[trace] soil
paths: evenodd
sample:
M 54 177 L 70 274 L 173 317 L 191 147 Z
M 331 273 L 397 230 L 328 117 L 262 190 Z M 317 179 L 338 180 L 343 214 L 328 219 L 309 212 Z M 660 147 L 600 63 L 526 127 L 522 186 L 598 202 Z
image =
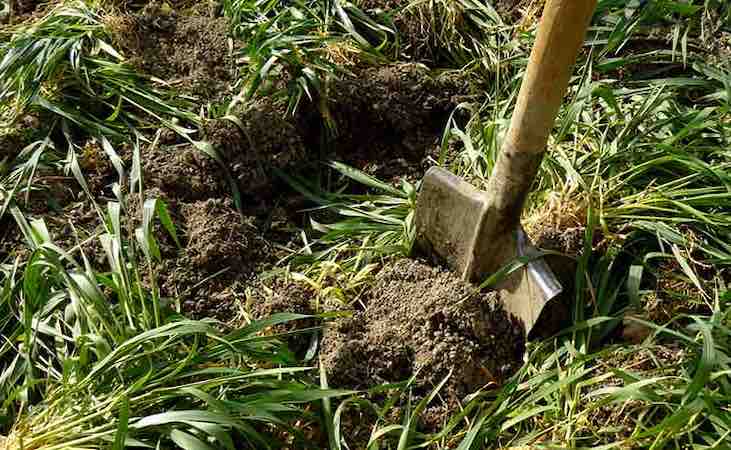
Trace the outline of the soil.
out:
M 208 316 L 227 320 L 231 318 L 235 300 L 244 287 L 252 278 L 255 270 L 260 270 L 271 256 L 267 250 L 268 246 L 253 223 L 253 218 L 242 216 L 235 208 L 231 199 L 216 199 L 177 204 L 177 213 L 182 221 L 183 247 L 177 258 L 164 259 L 160 268 L 160 285 L 163 296 L 177 298 L 181 301 L 183 310 L 197 317 Z
M 453 25 L 440 23 L 434 24 L 428 23 L 436 16 L 438 21 L 444 16 L 452 14 L 454 10 L 446 11 L 440 2 L 431 3 L 427 6 L 416 6 L 411 0 L 360 0 L 357 5 L 369 14 L 376 15 L 387 15 L 391 17 L 395 28 L 399 36 L 401 57 L 417 62 L 427 63 L 435 67 L 450 66 L 449 62 L 444 60 L 441 49 L 443 37 L 435 34 L 434 29 L 450 29 Z M 495 0 L 490 2 L 505 23 L 509 24 L 518 22 L 527 18 L 522 15 L 522 10 L 531 4 L 534 0 Z M 458 33 L 466 21 L 461 17 L 455 17 L 454 21 L 460 24 L 455 27 Z
M 18 23 L 27 20 L 37 14 L 40 14 L 47 2 L 40 0 L 9 0 L 9 6 L 11 7 L 13 18 L 12 16 L 13 23 Z M 6 23 L 10 18 L 8 15 L 0 14 L 0 23 Z
M 308 161 L 308 150 L 306 145 L 308 126 L 303 116 L 288 117 L 284 106 L 267 98 L 261 98 L 243 110 L 238 110 L 233 113 L 238 119 L 242 127 L 232 121 L 225 119 L 210 121 L 205 128 L 206 139 L 211 142 L 226 162 L 243 195 L 254 201 L 274 198 L 280 181 L 272 170 L 283 170 L 293 166 L 302 167 Z
M 233 57 L 230 52 L 229 25 L 227 19 L 196 15 L 179 15 L 169 8 L 163 8 L 158 2 L 150 2 L 140 14 L 112 16 L 106 18 L 107 25 L 113 31 L 115 48 L 122 48 L 130 63 L 145 73 L 151 74 L 184 91 L 195 95 L 205 100 L 218 101 L 228 94 L 235 70 Z
M 43 139 L 40 135 L 40 130 L 41 124 L 44 119 L 38 114 L 31 113 L 22 115 L 13 126 L 0 129 L 0 176 L 3 172 L 3 164 L 9 164 L 20 154 L 23 148 L 32 142 L 38 139 Z
M 382 178 L 391 179 L 399 175 L 416 178 L 422 176 L 428 164 L 425 158 L 437 156 L 442 133 L 450 114 L 460 102 L 475 101 L 477 97 L 470 94 L 469 81 L 463 76 L 451 72 L 435 76 L 423 64 L 401 63 L 374 67 L 365 67 L 355 70 L 353 76 L 346 76 L 334 82 L 328 91 L 330 114 L 335 126 L 336 134 L 329 142 L 329 146 L 339 159 Z
M 23 249 L 22 242 L 22 237 L 19 229 L 10 215 L 5 215 L 0 220 L 0 264 L 8 262 L 17 255 L 17 253 Z
M 424 396 L 451 372 L 450 377 L 441 393 L 449 407 L 453 407 L 468 394 L 485 387 L 499 385 L 518 368 L 524 348 L 523 333 L 516 320 L 503 311 L 496 292 L 476 293 L 473 287 L 446 270 L 429 266 L 419 261 L 403 259 L 385 268 L 379 273 L 371 290 L 366 295 L 366 306 L 351 317 L 337 320 L 325 330 L 322 346 L 322 360 L 331 386 L 364 388 L 387 382 L 404 381 L 418 372 L 417 390 Z
M 191 202 L 223 197 L 230 194 L 230 188 L 222 174 L 223 170 L 218 162 L 190 144 L 185 144 L 177 146 L 162 146 L 142 152 L 142 160 L 145 185 L 157 187 L 169 198 L 179 201 Z

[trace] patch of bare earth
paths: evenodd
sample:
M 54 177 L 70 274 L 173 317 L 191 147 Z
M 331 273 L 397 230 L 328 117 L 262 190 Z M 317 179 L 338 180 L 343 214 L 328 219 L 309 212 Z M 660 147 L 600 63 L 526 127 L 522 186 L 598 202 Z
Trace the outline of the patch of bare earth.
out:
M 164 80 L 169 84 L 204 99 L 217 100 L 229 93 L 230 84 L 234 76 L 234 60 L 230 53 L 229 24 L 226 18 L 213 18 L 203 15 L 179 15 L 174 11 L 166 11 L 153 1 L 141 13 L 106 17 L 106 22 L 114 36 L 115 45 L 124 51 L 131 64 L 143 72 Z
M 337 320 L 326 329 L 322 344 L 322 360 L 331 386 L 365 388 L 388 382 L 403 381 L 418 373 L 416 390 L 424 395 L 449 376 L 441 395 L 449 408 L 454 408 L 466 395 L 483 388 L 499 385 L 518 368 L 524 349 L 523 329 L 501 308 L 496 292 L 479 293 L 452 273 L 414 260 L 404 259 L 384 268 L 378 275 L 374 285 L 368 294 L 365 309 L 355 312 L 352 317 Z M 437 421 L 442 414 L 435 414 L 433 419 Z
M 182 221 L 184 243 L 178 257 L 164 260 L 160 272 L 161 279 L 160 284 L 164 296 L 181 299 L 183 310 L 195 316 L 211 316 L 226 320 L 232 317 L 234 300 L 243 292 L 243 288 L 253 275 L 267 260 L 267 245 L 254 225 L 252 218 L 242 216 L 234 207 L 231 199 L 210 199 L 189 203 L 178 204 L 178 213 Z
M 230 187 L 227 183 L 221 166 L 212 158 L 193 146 L 188 144 L 171 147 L 165 146 L 143 151 L 143 160 L 144 180 L 147 185 L 154 186 L 162 191 L 170 198 L 180 201 L 191 202 L 230 195 Z
M 285 170 L 306 164 L 311 151 L 306 144 L 308 128 L 301 116 L 289 117 L 285 107 L 269 98 L 261 98 L 234 112 L 240 124 L 224 119 L 210 121 L 205 128 L 206 139 L 211 142 L 226 162 L 243 195 L 254 201 L 275 198 L 277 194 L 277 187 L 281 180 L 274 175 L 274 170 Z
M 329 111 L 336 130 L 335 136 L 329 140 L 329 148 L 339 159 L 386 179 L 402 176 L 421 177 L 429 164 L 426 158 L 438 156 L 440 139 L 449 116 L 459 103 L 475 99 L 469 92 L 469 84 L 466 79 L 456 74 L 433 75 L 423 64 L 398 64 L 360 68 L 354 71 L 354 76 L 345 76 L 333 83 L 328 89 Z

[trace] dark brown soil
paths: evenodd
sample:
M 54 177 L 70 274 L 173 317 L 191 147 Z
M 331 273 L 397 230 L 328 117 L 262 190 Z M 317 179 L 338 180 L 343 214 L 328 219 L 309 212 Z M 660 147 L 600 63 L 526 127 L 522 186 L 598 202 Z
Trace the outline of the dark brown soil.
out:
M 10 164 L 19 155 L 23 148 L 38 138 L 39 128 L 43 120 L 36 114 L 24 114 L 12 127 L 8 127 L 0 130 L 0 176 L 3 172 L 3 164 Z
M 184 247 L 178 257 L 164 260 L 160 272 L 160 283 L 163 296 L 180 298 L 184 311 L 196 316 L 211 316 L 226 320 L 231 319 L 234 300 L 256 270 L 265 264 L 271 252 L 250 218 L 242 217 L 234 207 L 231 199 L 211 199 L 177 205 L 177 211 L 182 221 L 183 241 Z
M 545 227 L 539 231 L 535 239 L 535 244 L 538 248 L 560 252 L 573 257 L 578 257 L 583 250 L 585 230 L 585 227 L 576 227 L 564 229 L 559 229 L 551 227 Z
M 173 147 L 160 147 L 142 153 L 142 159 L 145 185 L 157 187 L 170 198 L 180 201 L 190 202 L 222 197 L 230 194 L 230 187 L 227 183 L 221 167 L 218 162 L 190 144 L 185 144 Z
M 363 388 L 386 382 L 404 381 L 418 372 L 418 389 L 424 394 L 428 392 L 451 372 L 451 376 L 441 394 L 449 406 L 454 406 L 466 395 L 484 387 L 499 385 L 517 368 L 524 349 L 523 331 L 501 308 L 496 293 L 475 293 L 472 286 L 463 282 L 452 273 L 414 260 L 404 259 L 382 270 L 369 294 L 365 309 L 357 312 L 350 318 L 338 320 L 325 331 L 322 347 L 322 360 L 332 386 Z
M 392 64 L 383 66 L 362 68 L 355 71 L 355 75 L 334 82 L 328 91 L 330 112 L 336 129 L 336 136 L 330 142 L 330 147 L 339 159 L 389 180 L 398 175 L 420 177 L 427 165 L 426 156 L 436 156 L 443 130 L 449 116 L 458 104 L 476 98 L 469 95 L 469 84 L 466 79 L 453 73 L 434 76 L 425 66 L 417 64 Z
M 215 147 L 227 164 L 242 193 L 252 199 L 271 199 L 275 194 L 278 178 L 273 174 L 273 169 L 283 170 L 298 163 L 298 168 L 307 161 L 308 152 L 305 141 L 308 130 L 301 116 L 288 117 L 284 107 L 268 98 L 262 98 L 253 103 L 244 110 L 234 112 L 243 127 L 227 119 L 216 120 L 208 123 L 205 130 L 206 137 Z
M 207 16 L 193 16 L 177 15 L 175 11 L 162 9 L 156 2 L 152 2 L 139 14 L 112 16 L 106 19 L 108 25 L 114 34 L 116 47 L 123 49 L 132 64 L 144 72 L 159 78 L 176 87 L 205 99 L 214 100 L 220 99 L 229 92 L 229 85 L 233 78 L 234 63 L 233 58 L 229 53 L 228 22 L 225 18 L 211 18 Z
M 12 11 L 13 18 L 12 16 L 13 23 L 18 23 L 28 19 L 37 14 L 41 14 L 43 7 L 47 2 L 42 0 L 8 0 Z M 0 15 L 0 23 L 6 23 L 9 19 L 9 17 L 5 15 Z
M 22 237 L 20 231 L 12 217 L 8 213 L 4 217 L 0 218 L 0 264 L 7 262 L 10 262 L 10 259 L 15 257 L 22 247 Z
M 18 132 L 12 132 L 0 135 L 0 163 L 4 164 L 9 164 L 19 154 L 23 147 L 24 143 L 23 137 Z

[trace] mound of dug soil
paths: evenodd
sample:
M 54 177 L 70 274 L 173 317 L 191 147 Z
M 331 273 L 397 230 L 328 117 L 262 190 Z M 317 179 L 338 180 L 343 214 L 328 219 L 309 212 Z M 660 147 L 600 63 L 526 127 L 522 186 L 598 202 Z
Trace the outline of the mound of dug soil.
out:
M 157 2 L 152 2 L 139 14 L 124 15 L 108 17 L 106 21 L 114 36 L 115 44 L 124 50 L 131 63 L 145 73 L 153 75 L 202 98 L 215 99 L 226 94 L 233 76 L 234 61 L 229 52 L 228 23 L 227 19 L 204 16 L 194 16 L 178 15 L 173 11 L 166 11 Z
M 496 293 L 475 293 L 473 287 L 447 271 L 412 260 L 404 259 L 382 270 L 369 294 L 365 310 L 356 312 L 353 317 L 337 321 L 326 330 L 322 345 L 322 359 L 332 386 L 363 388 L 385 382 L 403 381 L 418 372 L 417 385 L 425 394 L 451 372 L 451 376 L 441 394 L 451 406 L 468 394 L 488 385 L 499 384 L 516 369 L 524 350 L 524 340 L 522 330 L 500 306 Z
M 219 164 L 212 158 L 191 145 L 185 145 L 181 147 L 162 147 L 145 152 L 143 160 L 144 179 L 146 183 L 159 189 L 170 197 L 180 201 L 194 202 L 229 195 L 230 188 L 223 175 L 223 171 Z
M 184 311 L 194 316 L 207 315 L 224 319 L 231 319 L 232 300 L 238 287 L 250 279 L 258 265 L 263 263 L 267 258 L 265 242 L 254 225 L 252 219 L 243 217 L 237 212 L 230 199 L 208 199 L 210 200 L 179 204 L 178 209 L 184 225 L 185 235 L 182 254 L 178 258 L 165 260 L 160 271 L 162 293 L 168 297 L 179 297 L 182 301 Z
M 227 163 L 243 194 L 252 199 L 270 199 L 275 193 L 277 180 L 271 169 L 285 169 L 290 166 L 306 162 L 308 154 L 306 143 L 307 124 L 302 123 L 303 118 L 287 116 L 285 107 L 269 98 L 262 98 L 253 102 L 244 110 L 234 112 L 242 127 L 227 119 L 213 120 L 206 125 L 205 130 L 206 139 L 212 143 Z

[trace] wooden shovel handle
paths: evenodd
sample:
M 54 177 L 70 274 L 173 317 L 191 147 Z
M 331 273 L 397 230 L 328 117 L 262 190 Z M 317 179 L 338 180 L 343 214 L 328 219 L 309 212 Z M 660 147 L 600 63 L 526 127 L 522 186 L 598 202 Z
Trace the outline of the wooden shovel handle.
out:
M 578 53 L 584 41 L 585 34 L 597 2 L 593 0 L 548 0 L 539 27 L 537 38 L 535 42 L 513 115 L 505 146 L 506 151 L 541 153 L 543 152 L 569 82 Z
M 474 237 L 475 245 L 465 273 L 466 277 L 478 280 L 500 268 L 515 252 L 514 234 L 519 225 L 523 205 L 539 168 L 554 121 L 566 92 L 575 61 L 584 39 L 597 0 L 548 0 L 543 13 L 537 36 L 523 81 L 508 133 L 489 180 L 486 195 L 486 207 L 481 224 Z
M 597 0 L 548 0 L 543 15 L 512 118 L 510 127 L 487 187 L 492 217 L 483 233 L 498 234 L 514 230 L 518 225 L 523 204 L 535 177 L 546 147 L 547 141 L 568 85 L 578 53 L 582 45 Z

